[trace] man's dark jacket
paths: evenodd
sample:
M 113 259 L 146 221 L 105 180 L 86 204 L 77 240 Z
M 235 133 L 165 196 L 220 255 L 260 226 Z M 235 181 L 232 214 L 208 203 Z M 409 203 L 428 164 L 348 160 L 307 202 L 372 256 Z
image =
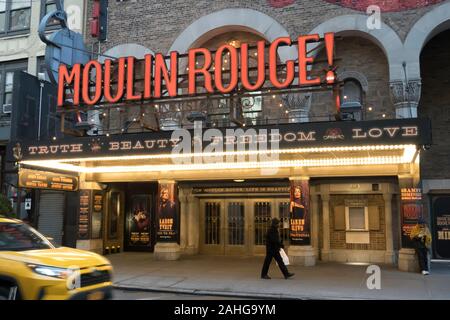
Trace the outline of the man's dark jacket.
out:
M 284 248 L 284 246 L 281 240 L 279 235 L 278 228 L 274 227 L 272 227 L 268 230 L 266 238 L 266 249 L 267 253 L 269 253 L 273 254 L 279 252 L 280 248 Z

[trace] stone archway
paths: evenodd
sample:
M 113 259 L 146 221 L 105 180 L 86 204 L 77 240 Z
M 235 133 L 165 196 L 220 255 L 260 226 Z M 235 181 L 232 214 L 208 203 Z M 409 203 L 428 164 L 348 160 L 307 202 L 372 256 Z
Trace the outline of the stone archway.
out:
M 390 81 L 393 81 L 403 79 L 402 62 L 402 57 L 403 45 L 398 35 L 387 25 L 383 23 L 380 29 L 369 29 L 367 26 L 367 16 L 363 15 L 343 15 L 327 20 L 310 31 L 311 35 L 317 33 L 322 36 L 325 32 L 335 32 L 337 35 L 363 37 L 373 42 L 379 46 L 385 54 L 387 58 L 389 66 L 389 75 Z
M 447 2 L 436 7 L 421 17 L 412 27 L 407 36 L 404 44 L 405 60 L 408 72 L 408 77 L 411 79 L 421 79 L 420 70 L 420 55 L 427 42 L 439 33 L 447 29 L 450 29 L 450 3 Z
M 256 33 L 268 41 L 271 42 L 277 38 L 290 36 L 285 28 L 273 18 L 261 12 L 255 10 L 242 8 L 232 8 L 218 11 L 202 17 L 191 24 L 176 38 L 168 52 L 175 51 L 181 53 L 185 53 L 190 48 L 200 42 L 204 42 L 218 34 L 230 31 L 248 31 Z M 279 49 L 279 55 L 282 62 L 291 59 L 296 59 L 297 53 L 295 47 L 285 47 Z

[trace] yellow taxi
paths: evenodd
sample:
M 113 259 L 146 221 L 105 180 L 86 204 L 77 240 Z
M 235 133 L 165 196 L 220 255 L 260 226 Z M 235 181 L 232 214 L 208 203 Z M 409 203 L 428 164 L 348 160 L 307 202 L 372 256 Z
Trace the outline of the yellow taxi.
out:
M 80 299 L 96 300 L 112 298 L 112 266 L 106 258 L 91 252 L 64 247 L 56 248 L 42 235 L 34 229 L 21 221 L 0 216 L 0 300 L 12 300 L 19 299 L 32 300 L 41 299 L 45 300 Z

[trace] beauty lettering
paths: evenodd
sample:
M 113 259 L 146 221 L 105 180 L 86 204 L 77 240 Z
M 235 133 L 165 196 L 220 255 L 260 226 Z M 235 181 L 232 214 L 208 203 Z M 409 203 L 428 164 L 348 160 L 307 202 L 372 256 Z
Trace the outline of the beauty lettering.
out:
M 204 48 L 194 48 L 182 55 L 173 50 L 167 57 L 159 53 L 145 55 L 144 59 L 139 61 L 132 57 L 122 57 L 115 60 L 107 59 L 103 64 L 93 59 L 84 65 L 76 64 L 70 68 L 63 64 L 59 66 L 58 93 L 58 106 L 65 106 L 67 99 L 71 99 L 70 105 L 95 105 L 101 103 L 115 103 L 127 101 L 139 101 L 186 95 L 195 96 L 200 92 L 227 94 L 239 89 L 249 92 L 260 90 L 268 81 L 274 88 L 284 89 L 294 85 L 308 87 L 334 84 L 335 78 L 333 63 L 334 59 L 334 33 L 325 33 L 323 40 L 318 34 L 299 36 L 296 42 L 287 37 L 276 38 L 269 46 L 264 40 L 257 42 L 255 48 L 244 42 L 237 48 L 230 44 L 224 44 L 214 51 Z M 323 75 L 311 75 L 311 66 L 315 60 L 307 48 L 309 44 L 319 44 L 324 42 L 328 65 L 328 69 L 324 70 Z M 281 47 L 291 49 L 295 48 L 296 57 L 279 64 L 278 52 Z M 141 86 L 136 86 L 137 79 L 136 72 L 139 63 L 143 68 L 143 79 L 139 79 Z M 250 58 L 256 59 L 256 67 L 250 65 Z M 181 88 L 182 79 L 188 84 Z M 68 88 L 72 96 L 65 96 Z M 224 65 L 224 58 L 228 60 L 226 69 Z

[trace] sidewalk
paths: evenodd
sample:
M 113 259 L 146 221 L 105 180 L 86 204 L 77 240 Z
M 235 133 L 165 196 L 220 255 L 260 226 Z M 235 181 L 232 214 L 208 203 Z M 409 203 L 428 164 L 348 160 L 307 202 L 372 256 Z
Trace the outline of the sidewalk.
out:
M 450 262 L 433 263 L 430 276 L 413 273 L 402 272 L 392 267 L 381 265 L 381 290 L 369 290 L 366 285 L 367 279 L 370 275 L 366 273 L 367 265 L 356 265 L 320 262 L 314 267 L 289 266 L 289 270 L 297 275 L 286 281 L 273 260 L 269 273 L 271 280 L 260 280 L 260 272 L 264 257 L 236 257 L 214 256 L 183 256 L 179 261 L 156 261 L 151 253 L 120 253 L 106 256 L 113 264 L 115 272 L 114 283 L 116 288 L 183 293 L 256 298 L 289 299 L 450 299 Z

